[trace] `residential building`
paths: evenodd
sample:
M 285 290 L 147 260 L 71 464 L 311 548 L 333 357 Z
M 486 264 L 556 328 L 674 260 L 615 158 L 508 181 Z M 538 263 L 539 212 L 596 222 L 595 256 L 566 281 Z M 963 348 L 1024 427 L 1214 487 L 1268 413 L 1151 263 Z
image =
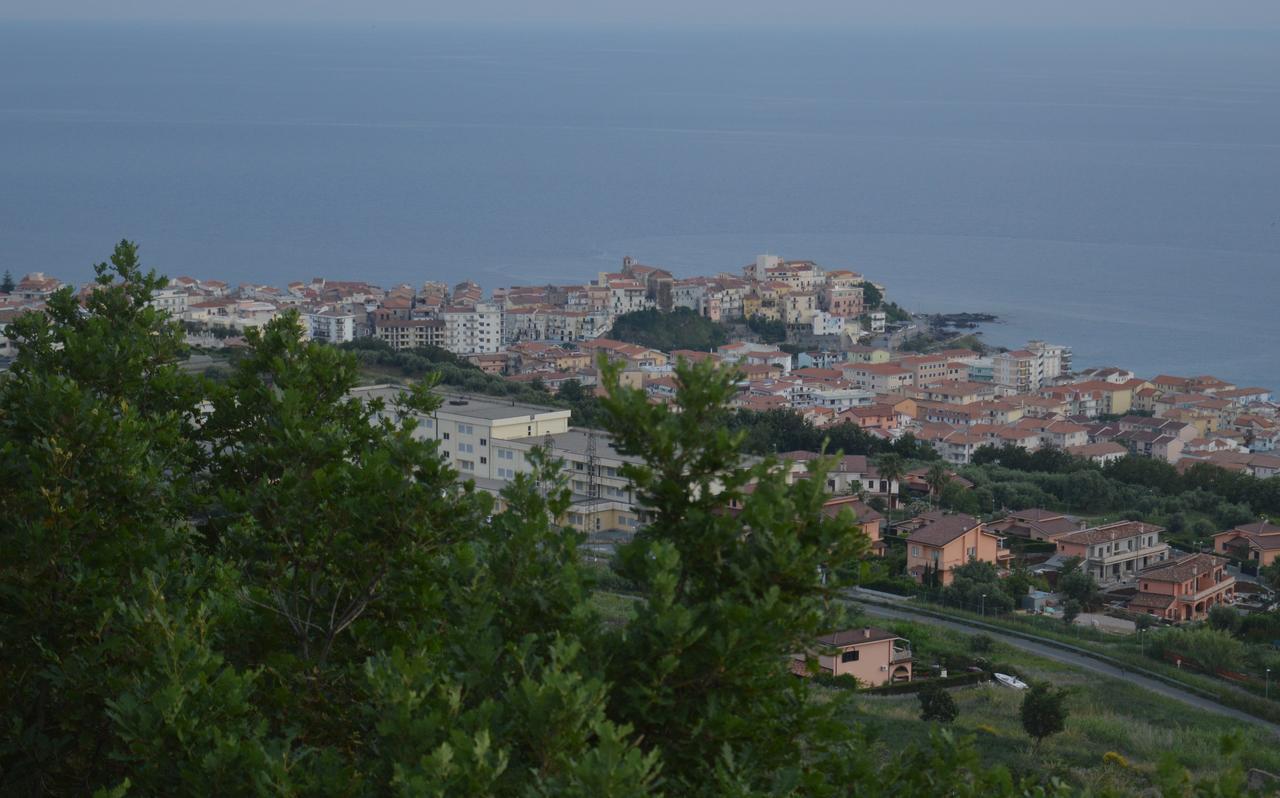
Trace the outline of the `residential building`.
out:
M 1234 602 L 1236 578 L 1226 572 L 1227 561 L 1223 558 L 1206 554 L 1193 554 L 1177 559 L 1171 559 L 1151 567 L 1137 574 L 1139 592 L 1126 604 L 1130 610 L 1147 613 L 1169 621 L 1178 622 L 1203 620 L 1213 606 Z
M 1161 527 L 1134 521 L 1123 521 L 1074 532 L 1070 532 L 1054 537 L 1057 558 L 1079 557 L 1082 561 L 1081 567 L 1101 585 L 1107 585 L 1130 581 L 1145 569 L 1169 558 L 1169 545 L 1160 541 Z
M 1020 537 L 1040 541 L 1046 541 L 1081 529 L 1082 525 L 1077 519 L 1055 511 L 1037 508 L 1012 511 L 1003 519 L 987 525 L 991 530 L 1007 536 Z
M 906 540 L 908 573 L 918 580 L 926 579 L 929 573 L 936 573 L 941 585 L 948 585 L 953 581 L 955 569 L 971 561 L 982 561 L 1001 566 L 1013 557 L 1005 547 L 1003 538 L 987 529 L 981 520 L 965 514 L 950 514 L 935 510 L 916 519 L 919 524 Z
M 823 514 L 832 518 L 839 518 L 847 513 L 850 518 L 868 538 L 873 552 L 877 554 L 883 554 L 883 532 L 884 516 L 872 508 L 855 495 L 833 497 L 825 502 L 822 509 Z
M 912 385 L 914 377 L 913 372 L 891 363 L 852 363 L 841 367 L 845 377 L 857 387 L 876 393 L 897 393 Z
M 446 341 L 446 325 L 444 321 L 436 319 L 388 319 L 390 320 L 375 323 L 374 336 L 388 343 L 396 351 L 429 346 L 444 348 Z
M 353 341 L 355 337 L 355 314 L 347 311 L 335 309 L 330 309 L 314 313 L 307 313 L 306 320 L 309 334 L 312 339 L 335 344 Z
M 183 318 L 187 310 L 189 295 L 188 291 L 184 288 L 170 286 L 153 291 L 152 298 L 148 304 L 152 307 L 168 313 L 175 319 Z
M 912 677 L 912 654 L 909 641 L 883 629 L 867 627 L 828 634 L 818 638 L 816 652 L 794 655 L 793 671 L 801 675 L 810 675 L 805 661 L 815 658 L 820 672 L 832 676 L 853 676 L 862 685 L 877 686 L 889 683 L 910 681 Z
M 1243 525 L 1214 535 L 1214 551 L 1240 561 L 1253 563 L 1260 567 L 1268 566 L 1274 563 L 1280 554 L 1280 527 L 1265 520 Z
M 502 308 L 497 305 L 478 302 L 470 305 L 452 305 L 443 309 L 439 315 L 445 323 L 445 348 L 456 354 L 466 355 L 497 352 L 502 346 Z
M 901 488 L 898 480 L 883 479 L 870 460 L 865 455 L 844 455 L 836 460 L 826 477 L 826 491 L 836 495 L 865 495 L 869 497 L 877 496 L 885 500 L 890 507 L 896 506 Z M 808 473 L 807 463 L 820 457 L 819 453 L 800 450 L 779 454 L 779 459 L 792 463 L 790 479 L 806 478 Z
M 1122 459 L 1129 455 L 1129 450 L 1126 446 L 1113 442 L 1100 442 L 1066 447 L 1066 451 L 1073 456 L 1084 458 L 1103 465 Z

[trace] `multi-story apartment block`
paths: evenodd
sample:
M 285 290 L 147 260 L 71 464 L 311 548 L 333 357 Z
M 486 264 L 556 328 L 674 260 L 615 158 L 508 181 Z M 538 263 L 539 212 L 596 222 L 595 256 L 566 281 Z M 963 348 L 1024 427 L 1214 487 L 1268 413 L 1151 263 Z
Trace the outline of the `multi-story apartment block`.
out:
M 540 447 L 549 448 L 551 457 L 562 461 L 562 475 L 572 494 L 572 503 L 561 522 L 585 532 L 635 531 L 644 515 L 637 505 L 633 484 L 621 474 L 624 464 L 638 462 L 637 458 L 619 453 L 606 433 L 569 427 L 570 411 L 458 394 L 443 394 L 444 402 L 434 413 L 419 416 L 418 437 L 437 441 L 444 457 L 457 469 L 460 479 L 474 480 L 476 487 L 496 496 L 519 475 L 533 472 L 530 451 Z M 383 385 L 355 389 L 352 395 L 393 401 L 401 388 Z
M 503 332 L 503 310 L 497 305 L 485 303 L 478 303 L 472 306 L 451 306 L 443 309 L 440 315 L 445 324 L 445 348 L 456 354 L 480 354 L 497 352 L 501 348 Z
M 189 292 L 184 288 L 175 287 L 171 286 L 155 290 L 152 295 L 152 299 L 148 304 L 152 307 L 168 313 L 174 318 L 181 318 L 186 313 L 189 299 Z
M 1026 348 L 998 354 L 992 357 L 993 381 L 1007 391 L 1018 393 L 1033 393 L 1070 371 L 1072 351 L 1069 347 L 1047 344 L 1042 341 L 1031 341 Z
M 392 319 L 376 323 L 373 329 L 374 336 L 386 342 L 397 351 L 429 346 L 446 348 L 445 322 L 437 319 Z
M 314 340 L 323 341 L 335 344 L 352 341 L 355 337 L 356 315 L 348 311 L 337 309 L 327 309 L 318 312 L 306 314 L 305 319 L 310 337 Z
M 993 380 L 996 385 L 1015 393 L 1030 393 L 1038 390 L 1043 386 L 1044 376 L 1042 361 L 1035 353 L 1025 349 L 999 353 L 992 357 L 993 369 Z

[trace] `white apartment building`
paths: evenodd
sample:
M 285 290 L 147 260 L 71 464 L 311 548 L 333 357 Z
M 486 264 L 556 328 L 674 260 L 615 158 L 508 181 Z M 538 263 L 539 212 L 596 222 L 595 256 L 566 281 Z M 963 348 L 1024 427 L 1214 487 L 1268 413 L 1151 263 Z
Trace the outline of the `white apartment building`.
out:
M 992 359 L 994 383 L 1007 391 L 1017 393 L 1034 393 L 1061 376 L 1070 372 L 1072 353 L 1069 347 L 1047 344 L 1042 341 L 1031 341 L 1025 349 L 996 354 Z
M 500 306 L 487 303 L 478 303 L 473 306 L 459 306 L 445 307 L 439 315 L 445 323 L 445 348 L 454 353 L 462 355 L 496 353 L 501 349 L 503 336 L 503 312 Z
M 352 313 L 343 310 L 331 309 L 313 313 L 307 313 L 306 318 L 310 337 L 314 340 L 335 344 L 353 341 L 355 337 L 356 316 Z
M 811 318 L 813 335 L 840 335 L 846 330 L 846 320 L 844 316 L 831 314 L 825 311 L 816 311 Z
M 187 312 L 189 295 L 185 289 L 174 287 L 166 287 L 154 291 L 149 306 L 167 312 L 174 318 L 180 318 Z
M 632 531 L 640 525 L 641 514 L 634 504 L 634 488 L 621 474 L 622 465 L 639 459 L 618 453 L 606 433 L 569 427 L 570 411 L 469 395 L 443 394 L 444 403 L 431 415 L 420 415 L 417 436 L 438 441 L 440 450 L 458 472 L 460 479 L 474 480 L 476 487 L 497 496 L 519 473 L 532 473 L 529 451 L 549 444 L 554 458 L 564 461 L 562 473 L 574 499 L 563 522 L 586 533 L 610 530 Z M 383 385 L 354 389 L 353 396 L 384 399 L 390 409 L 401 388 Z

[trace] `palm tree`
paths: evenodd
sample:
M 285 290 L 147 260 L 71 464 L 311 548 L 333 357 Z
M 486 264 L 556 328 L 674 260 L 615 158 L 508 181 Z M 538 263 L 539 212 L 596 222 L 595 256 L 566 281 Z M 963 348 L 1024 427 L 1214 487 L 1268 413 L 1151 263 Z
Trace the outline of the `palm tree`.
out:
M 933 497 L 940 497 L 941 491 L 949 482 L 951 478 L 951 474 L 942 462 L 935 462 L 929 467 L 925 477 L 925 482 L 929 486 L 931 501 Z
M 895 505 L 895 495 L 893 491 L 893 482 L 900 482 L 905 474 L 906 466 L 901 456 L 893 452 L 880 455 L 875 461 L 876 470 L 881 480 L 886 481 L 886 492 L 888 496 L 889 508 L 893 509 Z

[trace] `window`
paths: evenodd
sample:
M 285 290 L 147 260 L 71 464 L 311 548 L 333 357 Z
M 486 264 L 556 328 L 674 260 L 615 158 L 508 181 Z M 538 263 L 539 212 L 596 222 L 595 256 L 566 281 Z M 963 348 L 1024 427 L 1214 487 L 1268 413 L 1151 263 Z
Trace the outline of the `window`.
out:
M 856 649 L 846 651 L 841 653 L 841 663 L 855 662 L 859 660 L 859 651 Z
M 977 547 L 973 546 L 968 548 L 968 557 L 971 559 L 976 559 L 977 555 Z
M 514 469 L 499 467 L 497 470 L 497 475 L 499 479 L 514 479 L 515 473 Z
M 423 424 L 426 429 L 430 429 L 434 428 L 434 421 L 429 418 L 424 420 Z
M 487 444 L 487 439 L 483 438 L 482 437 L 479 441 L 479 445 L 482 446 L 486 446 Z
M 482 455 L 479 459 L 481 465 L 487 464 L 487 457 L 483 456 Z
M 459 453 L 474 453 L 474 446 L 469 443 L 462 442 L 458 444 L 458 449 Z
M 460 469 L 466 471 L 473 471 L 475 467 L 474 462 L 469 460 L 457 460 Z
M 448 432 L 443 432 L 442 435 L 442 439 L 445 440 L 450 440 L 450 433 Z
M 921 548 L 918 546 L 911 546 L 911 556 L 916 557 L 921 557 Z
M 497 449 L 497 456 L 499 459 L 510 460 L 514 460 L 515 453 L 513 450 L 505 449 Z
M 474 435 L 474 429 L 473 425 L 467 424 L 458 424 L 458 430 L 460 434 L 469 435 Z

